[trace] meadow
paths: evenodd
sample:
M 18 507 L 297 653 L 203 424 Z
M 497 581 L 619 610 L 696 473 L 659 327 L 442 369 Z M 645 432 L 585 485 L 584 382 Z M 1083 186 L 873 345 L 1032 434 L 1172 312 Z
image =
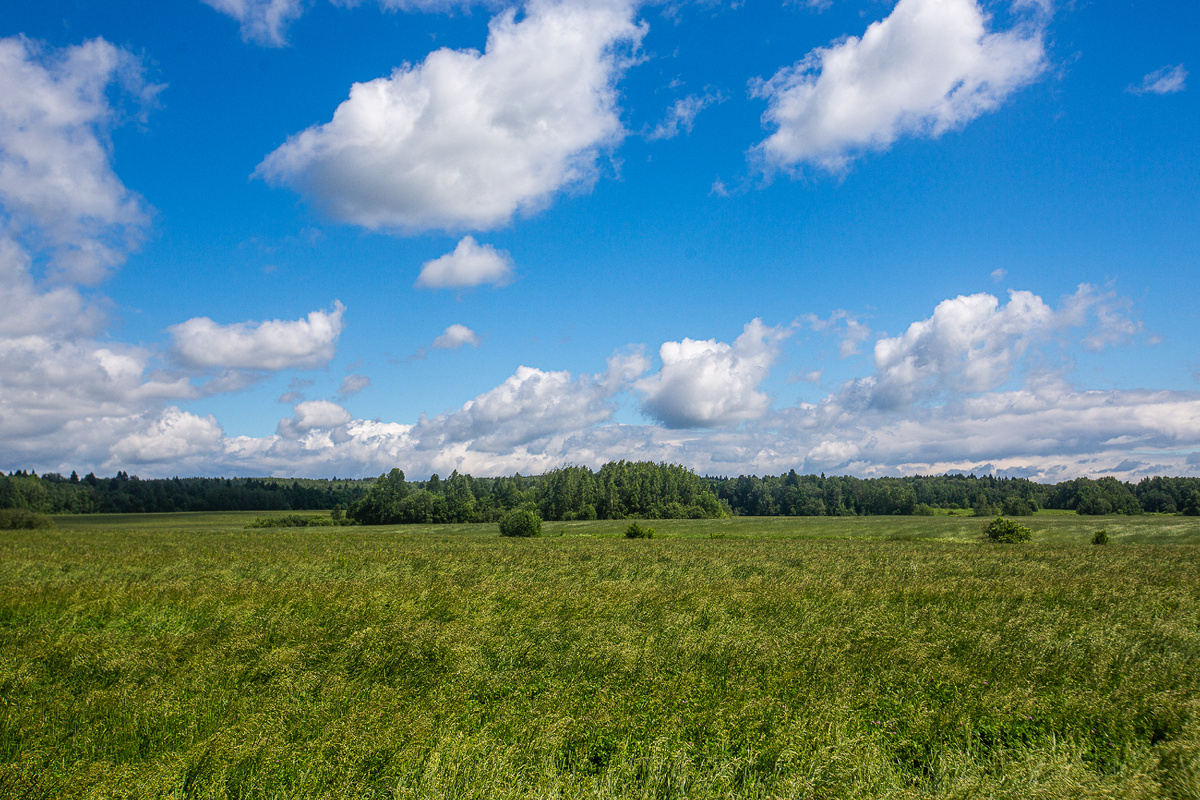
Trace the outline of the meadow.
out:
M 653 522 L 655 539 L 628 541 L 619 522 L 546 523 L 540 539 L 504 540 L 493 524 L 359 528 L 244 528 L 261 513 L 59 516 L 56 530 L 0 532 L 0 796 L 31 798 L 1077 798 L 1200 798 L 1200 519 L 1162 516 L 1088 518 L 1046 512 L 1021 521 L 1035 529 L 1032 545 L 981 543 L 980 520 L 967 517 L 767 518 Z M 1108 530 L 1109 545 L 1089 544 L 1097 528 Z

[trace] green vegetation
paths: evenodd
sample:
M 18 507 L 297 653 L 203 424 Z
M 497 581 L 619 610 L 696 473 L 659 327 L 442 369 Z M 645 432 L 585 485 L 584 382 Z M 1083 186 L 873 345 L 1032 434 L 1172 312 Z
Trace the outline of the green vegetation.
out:
M 1027 527 L 1001 517 L 998 517 L 983 528 L 985 536 L 992 541 L 1003 543 L 1018 543 L 1032 541 L 1032 531 Z
M 16 509 L 0 509 L 0 530 L 25 529 L 42 529 L 54 527 L 53 520 L 48 516 L 25 509 L 20 508 Z
M 683 466 L 619 461 L 607 464 L 596 473 L 584 467 L 562 467 L 537 478 L 478 479 L 455 472 L 444 482 L 435 475 L 425 482 L 407 482 L 403 472 L 396 468 L 379 478 L 363 498 L 349 508 L 349 517 L 363 524 L 419 524 L 499 521 L 507 512 L 520 508 L 536 509 L 542 520 L 557 521 L 639 518 L 699 519 L 725 516 L 720 503 L 707 482 Z
M 979 523 L 968 516 L 666 520 L 655 524 L 667 536 L 623 547 L 628 521 L 546 521 L 551 535 L 524 543 L 497 536 L 495 525 L 243 529 L 254 515 L 63 516 L 50 531 L 11 531 L 0 538 L 0 795 L 16 797 L 362 797 L 395 798 L 1194 797 L 1200 760 L 1200 524 L 1188 517 L 1116 516 L 1102 520 L 1116 547 L 1091 547 L 1094 523 L 1073 513 L 1040 513 L 1029 546 L 1002 549 L 978 544 Z
M 290 514 L 278 516 L 258 517 L 244 527 L 249 528 L 302 527 L 331 527 L 355 524 L 351 521 L 346 519 L 335 512 L 328 516 L 321 516 Z
M 625 531 L 626 538 L 635 539 L 652 539 L 655 535 L 655 529 L 652 527 L 642 527 L 636 522 L 631 522 Z
M 370 480 L 250 478 L 200 478 L 145 480 L 120 472 L 110 479 L 18 472 L 0 476 L 0 508 L 23 508 L 43 513 L 156 513 L 180 511 L 295 511 L 342 507 L 356 523 L 372 525 L 495 522 L 513 508 L 530 507 L 547 521 L 580 521 L 614 519 L 706 519 L 734 515 L 757 516 L 930 516 L 970 509 L 978 517 L 1024 517 L 1052 509 L 1090 515 L 1160 513 L 1200 515 L 1200 478 L 1146 477 L 1135 486 L 1109 477 L 1096 480 L 1082 478 L 1048 486 L 1028 480 L 956 474 L 864 479 L 849 476 L 799 475 L 793 470 L 782 476 L 700 477 L 680 465 L 619 461 L 606 464 L 598 471 L 569 465 L 540 476 L 477 478 L 456 472 L 444 480 L 435 474 L 425 481 L 408 481 L 400 468 Z
M 507 537 L 534 537 L 540 535 L 542 527 L 542 519 L 534 512 L 527 509 L 516 509 L 502 516 L 498 524 L 498 528 L 501 535 Z
M 1106 529 L 1097 529 L 1092 538 L 1092 543 L 1095 545 L 1105 545 L 1109 543 L 1109 538 Z

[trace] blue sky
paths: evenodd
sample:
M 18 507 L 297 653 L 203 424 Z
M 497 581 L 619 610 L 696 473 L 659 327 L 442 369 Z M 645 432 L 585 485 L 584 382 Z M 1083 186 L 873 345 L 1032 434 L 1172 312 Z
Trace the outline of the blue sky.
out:
M 1055 481 L 1080 475 L 1200 474 L 1200 344 L 1195 298 L 1200 295 L 1200 117 L 1191 83 L 1200 11 L 1192 6 L 933 0 L 714 4 L 547 0 L 512 5 L 431 0 L 191 0 L 102 4 L 48 0 L 0 7 L 0 291 L 9 310 L 0 325 L 0 469 L 177 475 L 370 476 L 399 465 L 408 475 L 528 473 L 624 458 L 680 462 L 708 474 L 828 472 L 869 476 L 966 470 Z

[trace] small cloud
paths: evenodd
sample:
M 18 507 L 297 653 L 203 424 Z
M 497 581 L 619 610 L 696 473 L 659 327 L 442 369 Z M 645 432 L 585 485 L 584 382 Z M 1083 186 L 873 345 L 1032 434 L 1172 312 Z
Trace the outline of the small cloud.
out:
M 1144 76 L 1142 83 L 1128 86 L 1126 91 L 1135 95 L 1156 94 L 1169 94 L 1183 91 L 1186 87 L 1185 81 L 1188 74 L 1182 63 L 1174 66 L 1165 66 Z
M 286 45 L 286 28 L 293 21 L 303 14 L 304 3 L 299 0 L 201 0 L 207 5 L 235 19 L 241 26 L 241 33 L 243 41 L 256 43 L 264 46 L 281 47 Z
M 304 399 L 304 393 L 297 391 L 290 391 L 285 393 L 278 398 L 278 402 L 291 405 L 301 401 Z
M 422 361 L 427 358 L 429 350 L 456 350 L 465 345 L 478 347 L 482 340 L 478 334 L 466 326 L 457 323 L 450 326 L 427 347 L 423 346 L 415 353 L 402 360 L 392 363 L 409 363 L 415 361 Z
M 338 404 L 325 400 L 314 400 L 295 404 L 293 418 L 280 420 L 277 431 L 280 436 L 291 439 L 297 438 L 314 429 L 332 429 L 350 422 L 352 418 L 350 414 Z
M 1007 270 L 1002 268 L 997 268 L 990 273 L 990 277 L 994 283 L 1000 283 L 1007 277 Z
M 474 331 L 462 324 L 454 324 L 445 329 L 444 333 L 437 337 L 430 345 L 430 349 L 449 349 L 456 350 L 461 347 L 468 344 L 474 347 L 478 347 L 481 341 L 480 337 Z
M 815 332 L 826 333 L 840 332 L 842 340 L 839 344 L 839 356 L 844 359 L 860 353 L 860 345 L 871 337 L 871 327 L 860 322 L 843 309 L 834 310 L 828 319 L 823 319 L 814 314 L 805 314 L 798 318 L 797 324 L 807 327 Z
M 511 282 L 513 277 L 513 267 L 511 258 L 507 252 L 499 251 L 487 244 L 479 245 L 471 235 L 463 237 L 452 252 L 424 263 L 414 287 L 430 289 L 465 288 L 486 284 L 504 286 Z
M 370 377 L 360 374 L 353 374 L 345 376 L 337 393 L 338 400 L 344 400 L 357 394 L 369 387 L 371 383 Z
M 676 101 L 668 111 L 667 116 L 651 131 L 646 136 L 647 140 L 651 141 L 674 138 L 682 132 L 690 134 L 693 128 L 695 118 L 702 110 L 716 102 L 724 100 L 718 93 L 708 93 L 703 96 L 691 95 Z

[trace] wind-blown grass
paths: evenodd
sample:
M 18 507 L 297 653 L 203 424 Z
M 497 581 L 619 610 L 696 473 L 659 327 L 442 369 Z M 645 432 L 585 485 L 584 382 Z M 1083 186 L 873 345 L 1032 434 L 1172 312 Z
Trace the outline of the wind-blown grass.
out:
M 57 530 L 5 532 L 0 538 L 0 795 L 34 797 L 378 797 L 531 798 L 558 797 L 1196 797 L 1200 791 L 1200 547 L 1200 525 L 1180 518 L 1035 516 L 1033 545 L 980 544 L 980 520 L 970 518 L 658 521 L 654 540 L 627 540 L 622 523 L 546 523 L 541 539 L 505 540 L 492 525 L 242 530 L 254 514 L 122 518 L 116 528 L 60 516 Z M 1095 527 L 1109 530 L 1109 547 L 1089 545 Z

